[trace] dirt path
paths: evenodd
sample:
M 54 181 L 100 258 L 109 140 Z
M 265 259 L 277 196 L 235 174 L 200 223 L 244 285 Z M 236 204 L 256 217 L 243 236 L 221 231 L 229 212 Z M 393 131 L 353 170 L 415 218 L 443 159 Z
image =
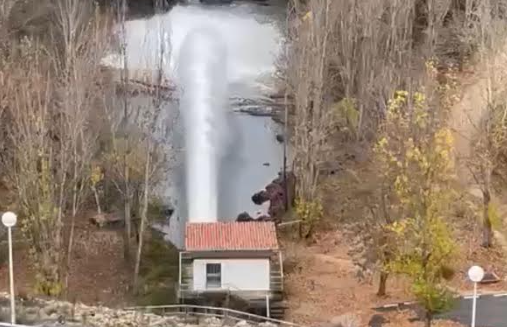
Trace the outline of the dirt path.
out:
M 472 154 L 472 147 L 471 142 L 478 132 L 478 125 L 481 118 L 484 114 L 487 101 L 486 94 L 488 82 L 487 78 L 479 76 L 472 76 L 469 80 L 467 84 L 463 85 L 461 99 L 451 109 L 449 120 L 450 126 L 454 133 L 455 142 L 454 145 L 454 155 L 456 162 L 456 171 L 458 179 L 464 187 L 473 188 L 476 184 L 467 166 L 467 162 L 470 158 Z
M 318 235 L 319 239 L 313 245 L 293 244 L 291 248 L 285 251 L 286 258 L 292 256 L 296 259 L 296 263 L 288 272 L 285 283 L 289 308 L 286 319 L 311 326 L 328 321 L 335 317 L 353 312 L 362 322 L 361 326 L 366 326 L 373 313 L 371 309 L 375 306 L 405 300 L 409 297 L 403 283 L 393 280 L 390 284 L 390 296 L 385 298 L 379 298 L 375 295 L 376 285 L 367 280 L 358 279 L 357 270 L 348 254 L 350 243 L 340 230 Z
M 451 110 L 449 119 L 450 127 L 454 130 L 455 142 L 454 155 L 456 159 L 456 165 L 458 177 L 462 184 L 470 189 L 476 186 L 468 168 L 466 161 L 473 157 L 471 142 L 480 130 L 479 126 L 481 119 L 485 114 L 488 106 L 488 89 L 492 90 L 497 93 L 507 85 L 507 72 L 504 67 L 507 67 L 507 44 L 505 48 L 487 62 L 474 67 L 474 73 L 465 74 L 459 78 L 461 81 L 461 96 L 459 101 L 455 103 Z

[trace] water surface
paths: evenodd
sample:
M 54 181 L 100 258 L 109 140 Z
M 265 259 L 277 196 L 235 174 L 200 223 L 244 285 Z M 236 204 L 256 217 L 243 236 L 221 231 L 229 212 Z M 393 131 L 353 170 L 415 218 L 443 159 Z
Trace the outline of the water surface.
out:
M 134 70 L 154 70 L 160 60 L 158 56 L 161 48 L 171 49 L 164 60 L 166 77 L 178 84 L 177 68 L 184 61 L 179 56 L 181 46 L 188 34 L 196 29 L 209 28 L 219 33 L 225 44 L 227 55 L 224 69 L 227 73 L 221 78 L 227 81 L 230 97 L 257 99 L 262 97 L 273 88 L 273 75 L 276 69 L 275 64 L 283 42 L 282 30 L 284 9 L 282 1 L 273 1 L 271 6 L 261 6 L 254 4 L 243 3 L 229 6 L 208 6 L 198 5 L 176 6 L 169 13 L 142 20 L 135 20 L 127 23 L 127 54 L 129 67 Z M 251 200 L 252 194 L 264 188 L 281 170 L 283 159 L 282 145 L 276 141 L 276 134 L 281 132 L 281 128 L 268 117 L 257 117 L 231 112 L 235 108 L 231 105 L 226 108 L 225 122 L 219 127 L 226 129 L 227 136 L 219 165 L 218 182 L 218 220 L 234 220 L 239 213 L 245 211 L 255 216 L 265 213 L 267 208 L 256 206 Z M 182 123 L 178 101 L 166 102 L 164 108 L 168 119 L 164 120 L 166 124 L 166 132 L 162 135 L 174 153 L 174 158 L 163 193 L 175 205 L 177 210 L 164 229 L 175 244 L 181 247 L 183 226 L 187 218 L 187 208 L 184 156 L 184 143 L 185 127 Z M 122 65 L 117 56 L 112 56 L 106 59 L 110 65 Z M 210 54 L 202 53 L 204 57 Z

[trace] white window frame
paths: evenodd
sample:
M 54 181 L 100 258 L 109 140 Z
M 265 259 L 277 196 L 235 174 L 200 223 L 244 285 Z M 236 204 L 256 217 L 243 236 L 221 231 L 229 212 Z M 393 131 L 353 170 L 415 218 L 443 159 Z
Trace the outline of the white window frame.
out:
M 206 263 L 205 267 L 206 271 L 206 289 L 220 289 L 222 286 L 222 264 L 220 263 Z M 217 268 L 218 266 L 218 269 L 214 269 L 212 268 Z M 210 280 L 210 278 L 215 280 Z M 212 270 L 211 272 L 209 271 Z

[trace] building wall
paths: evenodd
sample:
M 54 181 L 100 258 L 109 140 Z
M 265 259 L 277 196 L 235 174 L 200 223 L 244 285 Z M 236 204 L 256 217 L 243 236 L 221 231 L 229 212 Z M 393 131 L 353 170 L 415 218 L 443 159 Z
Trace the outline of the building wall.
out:
M 242 290 L 243 291 L 262 291 L 270 289 L 270 264 L 269 259 L 195 259 L 193 262 L 193 291 L 202 291 L 206 290 L 206 263 L 221 263 L 221 273 L 222 289 L 229 289 L 232 291 Z

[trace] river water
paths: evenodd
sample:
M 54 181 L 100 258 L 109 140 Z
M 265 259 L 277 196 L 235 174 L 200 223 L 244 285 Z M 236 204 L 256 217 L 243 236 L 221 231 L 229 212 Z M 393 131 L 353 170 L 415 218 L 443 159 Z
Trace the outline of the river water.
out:
M 236 99 L 249 99 L 254 103 L 273 90 L 276 62 L 282 47 L 285 6 L 282 0 L 271 0 L 267 6 L 246 2 L 216 6 L 191 3 L 174 7 L 170 12 L 147 19 L 129 21 L 126 25 L 128 66 L 132 70 L 154 70 L 160 61 L 159 52 L 169 53 L 164 58 L 164 71 L 166 78 L 178 84 L 176 72 L 180 62 L 179 49 L 188 34 L 198 28 L 212 29 L 221 36 L 226 46 L 227 56 L 225 61 L 227 74 L 223 78 L 227 81 L 231 100 L 224 123 L 219 127 L 227 129 L 227 140 L 219 168 L 218 191 L 218 220 L 234 220 L 238 214 L 245 211 L 254 217 L 266 212 L 268 206 L 258 207 L 251 200 L 252 194 L 264 188 L 282 170 L 283 145 L 276 141 L 276 136 L 283 130 L 271 118 L 255 116 L 233 112 L 240 101 Z M 175 100 L 164 103 L 164 117 L 161 121 L 160 136 L 172 151 L 173 157 L 166 182 L 162 183 L 162 194 L 176 209 L 172 217 L 161 227 L 175 245 L 181 246 L 186 215 L 187 201 L 185 193 L 184 137 L 185 133 L 179 109 L 179 102 Z M 132 108 L 150 107 L 150 99 L 142 96 L 132 100 Z M 119 62 L 109 58 L 110 65 Z

